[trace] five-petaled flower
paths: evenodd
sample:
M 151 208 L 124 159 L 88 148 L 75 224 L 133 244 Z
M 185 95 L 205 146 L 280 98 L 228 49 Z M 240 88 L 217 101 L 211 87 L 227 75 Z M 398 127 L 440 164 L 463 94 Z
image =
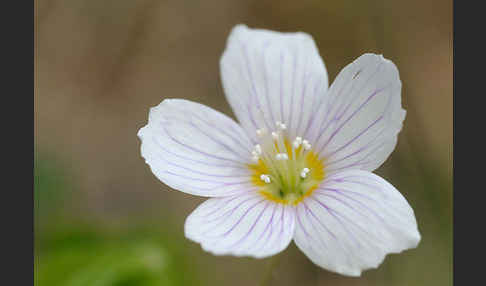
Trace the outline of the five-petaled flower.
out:
M 190 214 L 185 223 L 185 237 L 201 244 L 203 249 L 217 255 L 249 256 L 259 258 L 271 256 L 285 249 L 292 240 L 316 264 L 326 269 L 349 276 L 359 276 L 363 270 L 377 267 L 388 253 L 396 253 L 418 246 L 420 236 L 413 211 L 405 199 L 391 184 L 371 172 L 380 166 L 394 149 L 406 113 L 401 106 L 401 83 L 396 65 L 379 55 L 364 54 L 343 69 L 329 88 L 327 72 L 312 37 L 304 33 L 281 33 L 238 25 L 232 30 L 220 62 L 222 82 L 226 96 L 240 124 L 223 114 L 201 104 L 181 99 L 166 99 L 150 110 L 148 124 L 140 129 L 141 153 L 157 178 L 172 188 L 194 195 L 211 197 Z

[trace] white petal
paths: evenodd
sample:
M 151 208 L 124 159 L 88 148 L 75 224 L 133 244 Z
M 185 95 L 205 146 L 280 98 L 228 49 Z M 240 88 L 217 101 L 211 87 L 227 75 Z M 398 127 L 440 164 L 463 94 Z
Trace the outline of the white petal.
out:
M 254 187 L 250 180 L 251 173 L 245 164 L 249 162 L 251 154 L 251 142 L 239 125 L 223 114 L 203 105 L 186 100 L 174 99 L 166 99 L 150 110 L 148 124 L 139 131 L 138 135 L 142 142 L 141 147 L 141 153 L 154 174 L 163 182 L 173 188 L 191 194 L 205 196 L 228 196 L 247 191 Z
M 271 256 L 285 249 L 293 238 L 295 223 L 295 208 L 268 201 L 257 193 L 248 193 L 239 196 L 209 199 L 196 208 L 185 221 L 185 233 L 186 237 L 201 244 L 203 249 L 217 255 L 249 256 L 259 258 Z
M 263 127 L 269 130 L 275 130 L 277 121 L 284 123 L 291 136 L 296 136 L 305 129 L 311 116 L 321 101 L 328 87 L 327 71 L 311 36 L 302 32 L 290 33 L 282 33 L 260 29 L 250 29 L 243 25 L 237 25 L 232 31 L 228 39 L 226 48 L 220 61 L 221 75 L 226 96 L 238 119 L 250 136 L 254 136 L 255 130 Z
M 359 276 L 363 270 L 378 267 L 388 253 L 398 253 L 407 249 L 416 247 L 420 240 L 420 236 L 413 211 L 403 196 L 390 184 L 378 176 L 366 171 L 356 170 L 349 170 L 336 173 L 327 178 L 319 189 L 297 206 L 296 231 L 294 239 L 298 247 L 316 264 L 324 268 L 344 275 Z
M 364 54 L 346 67 L 340 72 L 328 91 L 328 97 L 317 113 L 318 118 L 314 121 L 308 135 L 315 149 L 326 161 L 327 171 L 335 171 L 349 168 L 372 171 L 380 166 L 387 158 L 396 146 L 397 136 L 402 127 L 406 112 L 401 108 L 401 84 L 398 71 L 394 64 L 380 55 L 370 54 Z

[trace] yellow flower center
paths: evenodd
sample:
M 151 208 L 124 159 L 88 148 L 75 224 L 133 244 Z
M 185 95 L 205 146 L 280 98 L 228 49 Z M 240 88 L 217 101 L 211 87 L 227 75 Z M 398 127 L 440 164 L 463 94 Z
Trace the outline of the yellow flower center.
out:
M 266 132 L 259 129 L 257 133 L 262 140 L 261 145 L 257 144 L 253 153 L 253 160 L 254 164 L 247 165 L 252 171 L 252 182 L 259 187 L 259 193 L 267 199 L 279 203 L 296 205 L 313 192 L 324 178 L 324 164 L 319 158 L 317 154 L 313 152 L 309 143 L 298 136 L 290 143 L 285 133 L 285 125 L 277 123 L 281 130 L 271 133 L 272 137 L 266 136 Z

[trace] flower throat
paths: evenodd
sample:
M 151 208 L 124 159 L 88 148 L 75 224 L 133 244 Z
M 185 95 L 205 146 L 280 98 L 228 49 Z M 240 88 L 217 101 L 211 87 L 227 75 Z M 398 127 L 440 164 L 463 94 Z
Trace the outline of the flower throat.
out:
M 252 162 L 249 166 L 253 173 L 252 178 L 252 182 L 260 188 L 259 193 L 268 199 L 279 203 L 296 205 L 315 190 L 324 178 L 324 166 L 322 162 L 312 150 L 309 142 L 301 137 L 296 137 L 290 143 L 286 129 L 286 125 L 280 122 L 276 122 L 277 130 L 269 133 L 264 129 L 257 129 L 256 132 L 260 142 L 257 144 L 252 152 Z

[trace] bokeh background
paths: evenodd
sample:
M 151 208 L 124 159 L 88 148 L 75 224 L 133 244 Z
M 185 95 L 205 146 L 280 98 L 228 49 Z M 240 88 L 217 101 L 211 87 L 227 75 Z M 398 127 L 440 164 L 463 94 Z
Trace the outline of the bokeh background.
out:
M 298 0 L 286 1 L 254 0 L 248 1 L 130 0 L 36 0 L 35 126 L 35 285 L 63 286 L 240 285 L 422 285 L 452 285 L 452 133 L 453 56 L 452 35 L 452 0 L 408 1 Z M 389 159 L 376 172 L 394 184 L 413 206 L 422 236 L 418 248 L 396 255 L 389 255 L 378 269 L 366 271 L 360 278 L 345 277 L 321 269 L 310 262 L 292 243 L 287 250 L 271 258 L 261 260 L 210 255 L 183 236 L 184 219 L 203 199 L 172 190 L 157 180 L 141 157 L 137 130 L 147 123 L 148 110 L 166 98 L 184 98 L 202 103 L 233 116 L 222 90 L 219 72 L 219 60 L 231 28 L 239 22 L 249 26 L 284 31 L 305 31 L 313 36 L 327 67 L 331 82 L 343 67 L 365 52 L 379 53 L 392 60 L 398 66 L 403 84 L 403 103 L 407 116 L 395 150 Z

